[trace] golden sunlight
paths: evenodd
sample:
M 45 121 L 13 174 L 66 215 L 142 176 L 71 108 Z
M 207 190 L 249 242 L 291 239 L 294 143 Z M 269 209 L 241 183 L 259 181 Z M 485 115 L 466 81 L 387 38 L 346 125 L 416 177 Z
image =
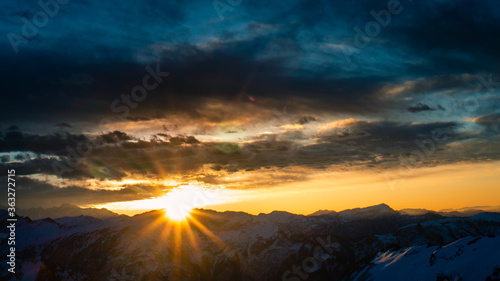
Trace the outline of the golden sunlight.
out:
M 165 215 L 170 219 L 176 221 L 184 221 L 189 216 L 192 209 L 196 207 L 193 199 L 193 195 L 198 191 L 196 187 L 190 186 L 180 189 L 175 189 L 163 197 L 165 208 Z
M 190 212 L 195 208 L 216 205 L 228 201 L 227 195 L 219 190 L 209 189 L 196 185 L 189 184 L 187 185 L 181 185 L 170 190 L 164 195 L 160 197 L 148 199 L 109 203 L 98 205 L 94 205 L 91 207 L 100 208 L 106 208 L 110 210 L 123 213 L 134 214 L 147 211 L 154 209 L 164 209 L 166 218 L 173 221 L 183 221 L 190 216 Z

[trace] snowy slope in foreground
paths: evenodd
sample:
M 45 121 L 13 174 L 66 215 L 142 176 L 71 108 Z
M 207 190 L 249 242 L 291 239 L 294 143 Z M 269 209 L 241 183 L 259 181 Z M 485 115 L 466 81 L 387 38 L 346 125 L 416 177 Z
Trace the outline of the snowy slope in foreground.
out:
M 472 281 L 479 280 L 500 280 L 500 237 L 467 237 L 454 242 L 442 247 L 436 247 L 416 246 L 403 249 L 396 251 L 388 251 L 379 253 L 363 271 L 352 278 L 352 280 L 374 280 L 450 280 Z

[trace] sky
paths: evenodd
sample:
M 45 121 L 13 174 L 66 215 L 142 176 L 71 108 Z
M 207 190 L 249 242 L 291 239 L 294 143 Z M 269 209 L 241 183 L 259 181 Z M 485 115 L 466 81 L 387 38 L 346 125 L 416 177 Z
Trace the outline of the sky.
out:
M 107 208 L 124 213 L 132 214 L 171 203 L 164 198 L 183 190 L 192 206 L 257 213 L 282 210 L 306 215 L 320 209 L 338 210 L 385 203 L 396 209 L 408 208 L 449 209 L 477 206 L 500 206 L 500 155 L 500 4 L 495 0 L 359 1 L 250 1 L 246 0 L 186 1 L 141 1 L 51 0 L 27 3 L 6 0 L 0 14 L 0 41 L 2 109 L 0 113 L 0 167 L 17 170 L 16 202 L 20 208 L 57 206 L 63 203 Z

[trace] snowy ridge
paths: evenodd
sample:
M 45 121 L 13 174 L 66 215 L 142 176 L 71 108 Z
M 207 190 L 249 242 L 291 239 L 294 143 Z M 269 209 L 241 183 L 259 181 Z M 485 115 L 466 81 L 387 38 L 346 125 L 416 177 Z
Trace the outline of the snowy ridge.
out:
M 431 247 L 423 246 L 415 246 L 395 251 L 388 251 L 379 253 L 371 262 L 366 269 L 357 274 L 352 276 L 352 280 L 362 281 L 363 280 L 436 280 L 459 280 L 466 281 L 487 280 L 488 276 L 491 280 L 499 280 L 494 278 L 499 278 L 498 274 L 500 270 L 500 237 L 468 237 L 456 241 L 442 247 L 435 246 Z

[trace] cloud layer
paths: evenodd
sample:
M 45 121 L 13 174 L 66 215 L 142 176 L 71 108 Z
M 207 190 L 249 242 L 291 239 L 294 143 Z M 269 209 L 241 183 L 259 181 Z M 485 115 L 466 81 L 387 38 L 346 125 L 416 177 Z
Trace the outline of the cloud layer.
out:
M 61 4 L 45 24 L 38 24 L 27 34 L 37 12 L 45 10 L 38 4 L 7 0 L 0 28 L 6 35 L 0 45 L 2 62 L 0 91 L 7 110 L 0 111 L 0 167 L 15 168 L 32 189 L 23 190 L 29 198 L 72 198 L 80 203 L 120 199 L 143 198 L 160 194 L 147 186 L 141 194 L 124 186 L 122 191 L 92 190 L 84 186 L 88 180 L 117 181 L 132 177 L 158 179 L 166 177 L 234 188 L 247 188 L 289 180 L 306 180 L 308 174 L 334 169 L 369 169 L 380 171 L 411 165 L 418 167 L 470 161 L 498 160 L 500 83 L 499 4 L 493 0 L 462 0 L 398 1 L 400 11 L 382 19 L 391 1 L 243 1 L 222 14 L 208 1 L 87 1 Z M 75 183 L 70 187 L 60 188 L 56 182 L 40 180 L 44 175 Z

